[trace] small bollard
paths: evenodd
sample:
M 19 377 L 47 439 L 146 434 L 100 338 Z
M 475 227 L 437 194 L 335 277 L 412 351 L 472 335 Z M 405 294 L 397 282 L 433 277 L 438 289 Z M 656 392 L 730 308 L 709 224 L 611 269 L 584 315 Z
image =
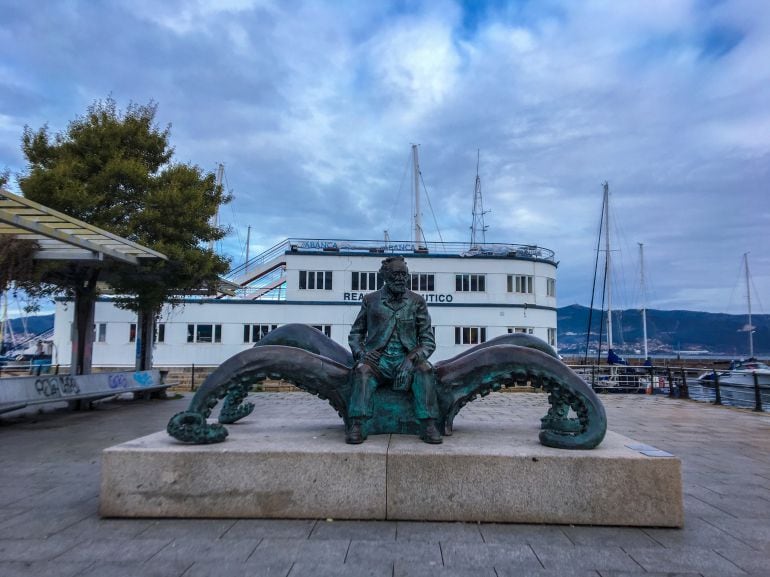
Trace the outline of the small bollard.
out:
M 720 386 L 719 379 L 719 374 L 714 370 L 715 393 L 715 399 L 712 404 L 718 405 L 722 405 L 721 396 Z
M 763 408 L 760 388 L 759 383 L 759 378 L 755 370 L 752 373 L 753 377 L 755 398 L 755 406 L 753 410 L 758 412 L 762 412 Z

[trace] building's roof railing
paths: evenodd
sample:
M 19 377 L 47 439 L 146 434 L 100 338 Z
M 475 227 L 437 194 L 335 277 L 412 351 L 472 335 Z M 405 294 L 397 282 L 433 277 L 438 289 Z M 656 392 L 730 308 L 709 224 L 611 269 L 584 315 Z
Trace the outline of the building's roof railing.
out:
M 555 254 L 552 250 L 534 245 L 502 243 L 491 243 L 477 244 L 472 246 L 468 243 L 456 242 L 426 242 L 418 244 L 411 241 L 356 240 L 289 238 L 282 241 L 239 266 L 232 269 L 226 276 L 230 278 L 237 277 L 248 270 L 252 270 L 263 264 L 268 263 L 288 252 L 307 253 L 340 253 L 422 255 L 468 257 L 493 257 L 536 260 L 554 262 Z

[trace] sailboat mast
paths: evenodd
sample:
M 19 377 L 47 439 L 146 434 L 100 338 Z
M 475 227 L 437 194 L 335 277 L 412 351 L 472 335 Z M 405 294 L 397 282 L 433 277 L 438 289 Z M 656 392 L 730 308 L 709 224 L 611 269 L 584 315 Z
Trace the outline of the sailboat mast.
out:
M 744 254 L 744 260 L 745 264 L 747 296 L 748 314 L 749 351 L 749 358 L 754 358 L 753 335 L 752 315 L 751 302 L 751 288 L 749 267 L 748 258 L 748 252 Z
M 611 283 L 611 264 L 610 241 L 609 189 L 608 182 L 603 183 L 604 193 L 604 208 L 605 212 L 604 216 L 605 230 L 605 251 L 606 253 L 605 280 L 608 306 L 607 317 L 608 351 L 613 348 L 612 322 L 612 306 Z
M 224 173 L 224 164 L 219 163 L 217 168 L 215 184 L 215 189 L 218 193 L 222 190 L 222 186 Z M 215 214 L 211 216 L 210 222 L 211 227 L 219 227 L 219 208 L 217 207 Z M 215 248 L 213 240 L 210 240 L 208 246 L 209 251 L 214 252 Z
M 414 217 L 414 241 L 416 249 L 422 248 L 422 229 L 420 219 L 420 201 L 419 176 L 418 145 L 412 144 L 414 187 L 414 204 L 415 208 Z
M 642 307 L 641 312 L 642 316 L 643 338 L 643 348 L 645 361 L 648 357 L 648 344 L 647 333 L 646 310 L 646 295 L 645 288 L 644 265 L 643 243 L 639 243 L 640 261 L 640 278 L 642 298 Z
M 251 225 L 248 225 L 247 230 L 247 234 L 245 252 L 245 263 L 249 263 L 250 253 L 250 243 Z

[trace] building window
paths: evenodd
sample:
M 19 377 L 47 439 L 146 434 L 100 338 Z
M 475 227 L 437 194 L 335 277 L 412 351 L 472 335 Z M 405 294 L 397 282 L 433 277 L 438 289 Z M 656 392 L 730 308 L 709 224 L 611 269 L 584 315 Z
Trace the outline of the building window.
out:
M 456 291 L 461 292 L 485 292 L 485 274 L 456 274 Z
M 373 272 L 361 272 L 353 271 L 352 273 L 351 284 L 351 290 L 356 291 L 372 291 L 377 290 L 384 285 L 379 273 Z
M 533 276 L 529 275 L 507 275 L 507 288 L 508 292 L 513 292 L 525 294 L 533 294 Z
M 486 327 L 455 327 L 455 344 L 478 344 L 486 342 Z
M 190 343 L 194 342 L 199 343 L 221 343 L 221 334 L 222 324 L 188 324 L 187 337 L 187 342 Z
M 530 334 L 530 335 L 534 334 L 534 329 L 530 327 L 509 327 L 507 330 L 510 335 L 510 333 L 525 334 Z
M 324 334 L 328 337 L 331 338 L 331 325 L 312 325 L 312 327 L 318 330 Z
M 555 291 L 555 279 L 551 278 L 547 278 L 546 281 L 546 293 L 548 297 L 554 297 L 556 296 Z
M 410 274 L 410 280 L 408 288 L 413 291 L 428 292 L 435 292 L 435 274 L 417 273 Z
M 154 337 L 155 341 L 161 343 L 165 342 L 165 323 L 157 323 Z M 129 342 L 136 342 L 137 334 L 137 323 L 131 323 L 129 330 Z
M 254 342 L 258 342 L 273 330 L 277 328 L 278 324 L 246 324 L 244 327 L 244 343 Z
M 552 347 L 556 347 L 556 329 L 554 328 L 548 328 L 547 330 L 548 342 Z
M 332 290 L 332 271 L 301 271 L 299 273 L 299 289 L 306 290 Z
M 96 338 L 97 342 L 102 342 L 102 343 L 106 342 L 107 323 L 99 323 L 97 326 L 97 331 Z

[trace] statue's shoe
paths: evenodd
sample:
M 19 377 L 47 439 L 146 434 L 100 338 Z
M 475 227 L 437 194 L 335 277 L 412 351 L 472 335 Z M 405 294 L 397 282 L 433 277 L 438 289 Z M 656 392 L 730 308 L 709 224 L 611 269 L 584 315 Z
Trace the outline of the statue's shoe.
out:
M 361 425 L 359 422 L 354 422 L 353 421 L 346 432 L 346 443 L 351 444 L 360 444 L 364 442 Z
M 421 439 L 425 442 L 431 444 L 441 444 L 443 440 L 440 433 L 437 428 L 434 419 L 428 419 L 425 425 L 423 434 L 421 435 Z

